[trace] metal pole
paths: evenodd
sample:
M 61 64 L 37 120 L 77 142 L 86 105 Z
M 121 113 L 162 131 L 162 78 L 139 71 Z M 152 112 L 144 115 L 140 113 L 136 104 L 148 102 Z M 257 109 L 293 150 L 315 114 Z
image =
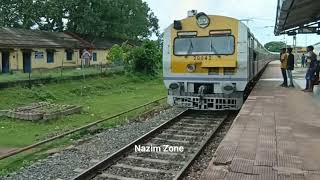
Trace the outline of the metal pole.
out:
M 84 67 L 84 63 L 85 59 L 82 58 L 82 68 L 81 68 L 83 79 L 83 83 L 81 83 L 81 97 L 83 94 L 85 80 Z
M 287 50 L 287 43 L 286 38 L 284 33 L 283 37 L 284 36 L 285 47 Z
M 60 74 L 61 72 L 61 78 L 62 80 L 63 70 L 63 64 L 64 66 L 63 62 L 64 63 L 62 58 L 62 63 L 61 70 Z
M 100 66 L 101 76 L 103 72 L 102 69 L 102 62 L 100 62 Z
M 296 35 L 294 35 L 293 38 L 293 45 L 295 60 L 294 58 L 295 66 L 296 68 L 297 66 L 297 53 L 296 40 Z
M 31 71 L 29 69 L 29 87 L 31 90 Z

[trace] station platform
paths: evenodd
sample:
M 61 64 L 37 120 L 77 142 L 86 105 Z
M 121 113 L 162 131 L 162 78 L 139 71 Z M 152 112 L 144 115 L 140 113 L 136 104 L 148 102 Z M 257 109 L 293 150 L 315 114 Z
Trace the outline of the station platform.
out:
M 320 180 L 320 101 L 315 93 L 310 93 L 302 92 L 300 88 L 302 82 L 296 81 L 296 88 L 286 88 L 278 86 L 283 82 L 280 71 L 280 64 L 277 62 L 271 62 L 254 88 L 251 93 L 221 144 L 220 144 L 207 168 L 202 174 L 201 179 L 220 180 Z M 299 72 L 295 72 L 296 78 L 297 79 Z

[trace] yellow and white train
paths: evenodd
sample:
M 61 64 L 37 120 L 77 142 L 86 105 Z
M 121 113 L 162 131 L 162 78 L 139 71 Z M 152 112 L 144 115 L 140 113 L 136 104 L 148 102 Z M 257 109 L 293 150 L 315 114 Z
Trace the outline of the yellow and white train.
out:
M 259 73 L 268 63 L 273 55 L 264 48 L 257 40 L 250 31 L 248 27 L 240 21 L 230 17 L 211 15 L 209 16 L 204 13 L 198 13 L 194 10 L 188 12 L 188 17 L 182 20 L 176 21 L 167 28 L 164 33 L 163 54 L 163 72 L 165 85 L 168 90 L 168 103 L 173 106 L 176 106 L 199 110 L 236 110 L 240 109 L 243 103 L 244 93 L 247 86 Z

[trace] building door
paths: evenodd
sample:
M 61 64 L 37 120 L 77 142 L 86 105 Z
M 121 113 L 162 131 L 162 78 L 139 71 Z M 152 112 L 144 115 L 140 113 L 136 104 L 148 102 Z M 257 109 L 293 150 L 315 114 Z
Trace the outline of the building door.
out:
M 23 72 L 26 73 L 31 73 L 31 51 L 27 51 L 23 52 Z
M 52 50 L 48 51 L 47 49 L 47 63 L 52 63 L 50 64 L 54 63 L 54 51 L 50 51 Z
M 2 73 L 9 73 L 10 68 L 9 63 L 9 61 L 10 53 L 6 51 L 3 51 L 2 54 Z

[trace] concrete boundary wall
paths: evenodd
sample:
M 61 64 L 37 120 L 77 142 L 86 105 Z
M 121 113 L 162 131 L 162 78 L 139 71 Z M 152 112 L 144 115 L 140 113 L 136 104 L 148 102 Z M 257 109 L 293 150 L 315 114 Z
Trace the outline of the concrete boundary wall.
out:
M 20 107 L 15 109 L 7 110 L 0 110 L 0 116 L 3 116 L 15 119 L 19 119 L 24 120 L 33 121 L 48 120 L 61 118 L 68 115 L 81 112 L 82 111 L 82 107 L 81 106 L 69 105 L 61 105 L 44 102 L 40 102 L 38 103 L 34 103 L 29 106 Z M 51 110 L 49 109 L 53 107 L 57 110 Z

